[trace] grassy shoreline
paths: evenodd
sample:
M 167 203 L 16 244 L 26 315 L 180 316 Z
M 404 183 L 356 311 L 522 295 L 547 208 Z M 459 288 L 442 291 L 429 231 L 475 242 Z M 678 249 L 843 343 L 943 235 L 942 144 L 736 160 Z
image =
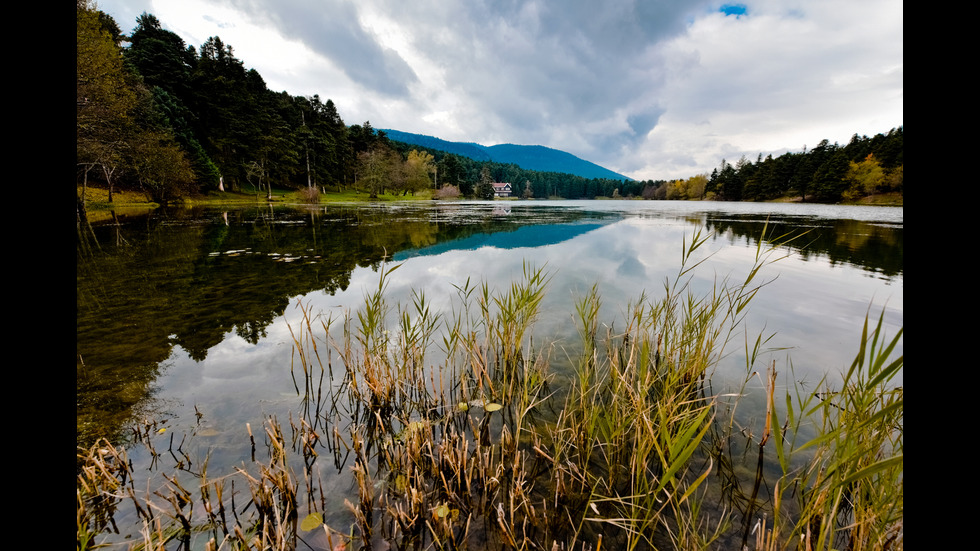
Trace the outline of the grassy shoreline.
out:
M 270 200 L 264 192 L 212 191 L 198 195 L 179 198 L 173 203 L 179 205 L 257 204 L 305 204 L 299 190 L 275 189 Z M 121 207 L 160 207 L 159 203 L 153 201 L 149 195 L 143 192 L 131 190 L 113 191 L 113 201 L 109 202 L 107 189 L 98 187 L 88 186 L 86 190 L 86 205 L 89 210 L 109 209 Z M 395 201 L 431 200 L 431 191 L 425 190 L 414 195 L 384 194 L 375 199 L 371 199 L 369 192 L 354 190 L 320 193 L 320 203 L 344 202 Z M 77 187 L 77 195 L 81 197 L 81 187 Z
M 264 192 L 213 191 L 200 195 L 180 198 L 175 204 L 187 206 L 217 205 L 231 205 L 306 204 L 299 190 L 275 189 L 270 200 Z M 86 205 L 89 212 L 109 211 L 117 209 L 151 209 L 157 208 L 161 205 L 153 201 L 148 194 L 139 191 L 127 190 L 114 191 L 112 203 L 108 199 L 108 189 L 90 186 L 86 190 Z M 330 191 L 319 194 L 319 204 L 424 201 L 433 201 L 432 190 L 423 190 L 413 195 L 391 194 L 382 194 L 376 198 L 371 198 L 369 192 L 352 189 L 342 191 Z M 903 194 L 889 193 L 864 198 L 856 202 L 843 204 L 878 206 L 903 206 Z M 802 202 L 799 196 L 775 199 L 767 202 L 778 203 L 793 203 Z M 77 195 L 81 197 L 81 188 L 77 187 Z M 507 198 L 501 200 L 517 200 L 517 198 Z M 608 198 L 595 198 L 599 200 Z

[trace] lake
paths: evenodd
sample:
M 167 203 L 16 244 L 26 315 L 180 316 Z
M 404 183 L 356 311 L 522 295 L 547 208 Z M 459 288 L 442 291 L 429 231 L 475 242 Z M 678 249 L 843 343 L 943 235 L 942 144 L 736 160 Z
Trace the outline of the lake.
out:
M 400 310 L 408 311 L 421 293 L 430 309 L 447 317 L 460 308 L 461 289 L 485 284 L 490 291 L 505 291 L 529 269 L 540 270 L 549 277 L 533 332 L 533 346 L 551 351 L 552 390 L 560 394 L 580 345 L 574 305 L 594 287 L 602 301 L 598 317 L 606 333 L 623 328 L 628 306 L 644 297 L 657 298 L 681 268 L 682 251 L 698 230 L 708 237 L 691 256 L 690 290 L 706 294 L 723 281 L 743 281 L 760 250 L 771 248 L 771 263 L 762 267 L 755 281 L 763 284 L 709 379 L 716 393 L 740 392 L 739 421 L 747 426 L 765 415 L 764 373 L 775 365 L 780 393 L 794 386 L 813 390 L 824 376 L 833 382 L 850 364 L 859 348 L 863 322 L 882 318 L 885 335 L 895 335 L 903 326 L 903 208 L 854 206 L 613 200 L 609 201 L 493 201 L 336 205 L 306 208 L 268 207 L 225 210 L 200 209 L 166 210 L 98 224 L 79 238 L 77 269 L 77 444 L 86 448 L 102 436 L 126 449 L 135 471 L 151 480 L 169 468 L 206 463 L 209 476 L 230 476 L 254 459 L 248 429 L 257 434 L 271 417 L 287 428 L 309 415 L 309 395 L 297 380 L 295 339 L 303 339 L 304 315 L 317 318 L 311 328 L 330 319 L 333 339 L 343 340 L 343 316 L 356 313 L 383 278 L 393 334 Z M 356 520 L 343 499 L 356 502 L 358 493 L 350 475 L 353 458 L 339 456 L 335 446 L 321 444 L 317 473 L 323 513 L 333 527 L 346 534 Z M 120 509 L 116 521 L 121 534 L 103 536 L 114 542 L 135 536 L 136 513 Z M 763 334 L 762 351 L 749 366 L 745 348 Z M 323 331 L 315 335 L 325 356 L 330 346 Z M 438 346 L 432 346 L 425 361 L 439 364 Z M 342 386 L 339 374 L 325 384 L 334 391 Z M 337 350 L 328 362 L 342 374 Z M 309 548 L 326 548 L 322 537 Z

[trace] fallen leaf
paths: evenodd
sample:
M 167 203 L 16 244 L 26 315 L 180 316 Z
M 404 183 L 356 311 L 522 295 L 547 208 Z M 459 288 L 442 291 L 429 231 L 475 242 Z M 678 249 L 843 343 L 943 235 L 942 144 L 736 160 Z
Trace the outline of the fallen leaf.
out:
M 323 522 L 323 517 L 321 513 L 317 512 L 314 512 L 307 515 L 303 520 L 300 527 L 304 531 L 309 531 L 319 527 Z

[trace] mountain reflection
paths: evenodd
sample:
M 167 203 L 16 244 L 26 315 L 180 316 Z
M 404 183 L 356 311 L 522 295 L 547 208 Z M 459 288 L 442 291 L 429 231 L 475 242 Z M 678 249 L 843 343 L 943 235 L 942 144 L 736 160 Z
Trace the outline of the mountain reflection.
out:
M 501 249 L 528 248 L 542 247 L 563 242 L 592 231 L 604 225 L 597 223 L 582 223 L 580 224 L 558 224 L 527 226 L 518 228 L 511 231 L 492 233 L 480 233 L 468 237 L 442 242 L 423 248 L 405 250 L 395 254 L 393 258 L 397 261 L 420 256 L 436 255 L 453 250 L 474 250 L 484 247 L 491 247 Z
M 334 206 L 314 209 L 164 210 L 114 221 L 93 228 L 98 247 L 86 237 L 79 236 L 76 272 L 77 445 L 86 446 L 99 437 L 119 438 L 127 421 L 146 404 L 161 369 L 179 346 L 193 361 L 202 362 L 216 345 L 233 335 L 255 345 L 296 297 L 318 292 L 332 295 L 346 290 L 357 267 L 377 270 L 384 261 L 401 261 L 455 250 L 541 248 L 572 240 L 626 218 L 653 216 L 707 227 L 717 235 L 757 243 L 765 225 L 769 236 L 811 230 L 790 245 L 805 259 L 828 259 L 831 264 L 848 263 L 883 278 L 901 277 L 903 270 L 903 226 L 861 221 L 784 216 L 770 220 L 764 215 L 700 214 L 650 214 L 648 202 L 634 202 L 616 211 L 583 203 L 568 207 L 516 202 L 502 206 L 491 203 L 459 203 L 412 205 Z M 645 268 L 634 258 L 617 259 L 620 275 L 642 274 Z M 647 244 L 658 239 L 656 229 L 642 236 Z M 615 236 L 604 251 L 615 256 Z M 622 231 L 639 231 L 626 224 Z

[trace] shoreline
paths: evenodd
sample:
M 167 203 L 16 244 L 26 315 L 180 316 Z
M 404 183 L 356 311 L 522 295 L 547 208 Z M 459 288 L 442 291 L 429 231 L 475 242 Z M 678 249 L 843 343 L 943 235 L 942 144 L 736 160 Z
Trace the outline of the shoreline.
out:
M 235 205 L 298 205 L 307 204 L 300 196 L 300 191 L 280 189 L 273 192 L 272 199 L 268 199 L 264 192 L 251 193 L 228 191 L 213 191 L 203 195 L 178 198 L 170 206 Z M 113 191 L 113 202 L 108 202 L 108 189 L 90 186 L 86 190 L 86 209 L 89 214 L 101 211 L 110 211 L 122 209 L 154 209 L 164 205 L 153 201 L 143 192 L 128 190 Z M 320 194 L 319 204 L 342 203 L 351 203 L 433 201 L 431 190 L 425 190 L 414 195 L 384 194 L 372 200 L 369 193 L 353 190 L 338 192 L 328 192 Z M 839 204 L 873 206 L 903 206 L 903 195 L 898 193 L 888 193 L 863 198 L 859 201 Z M 784 203 L 800 203 L 804 201 L 798 196 L 781 198 L 759 202 Z M 513 201 L 519 199 L 502 197 L 502 201 Z M 591 200 L 604 200 L 609 198 L 597 198 Z M 80 194 L 80 186 L 75 193 Z

